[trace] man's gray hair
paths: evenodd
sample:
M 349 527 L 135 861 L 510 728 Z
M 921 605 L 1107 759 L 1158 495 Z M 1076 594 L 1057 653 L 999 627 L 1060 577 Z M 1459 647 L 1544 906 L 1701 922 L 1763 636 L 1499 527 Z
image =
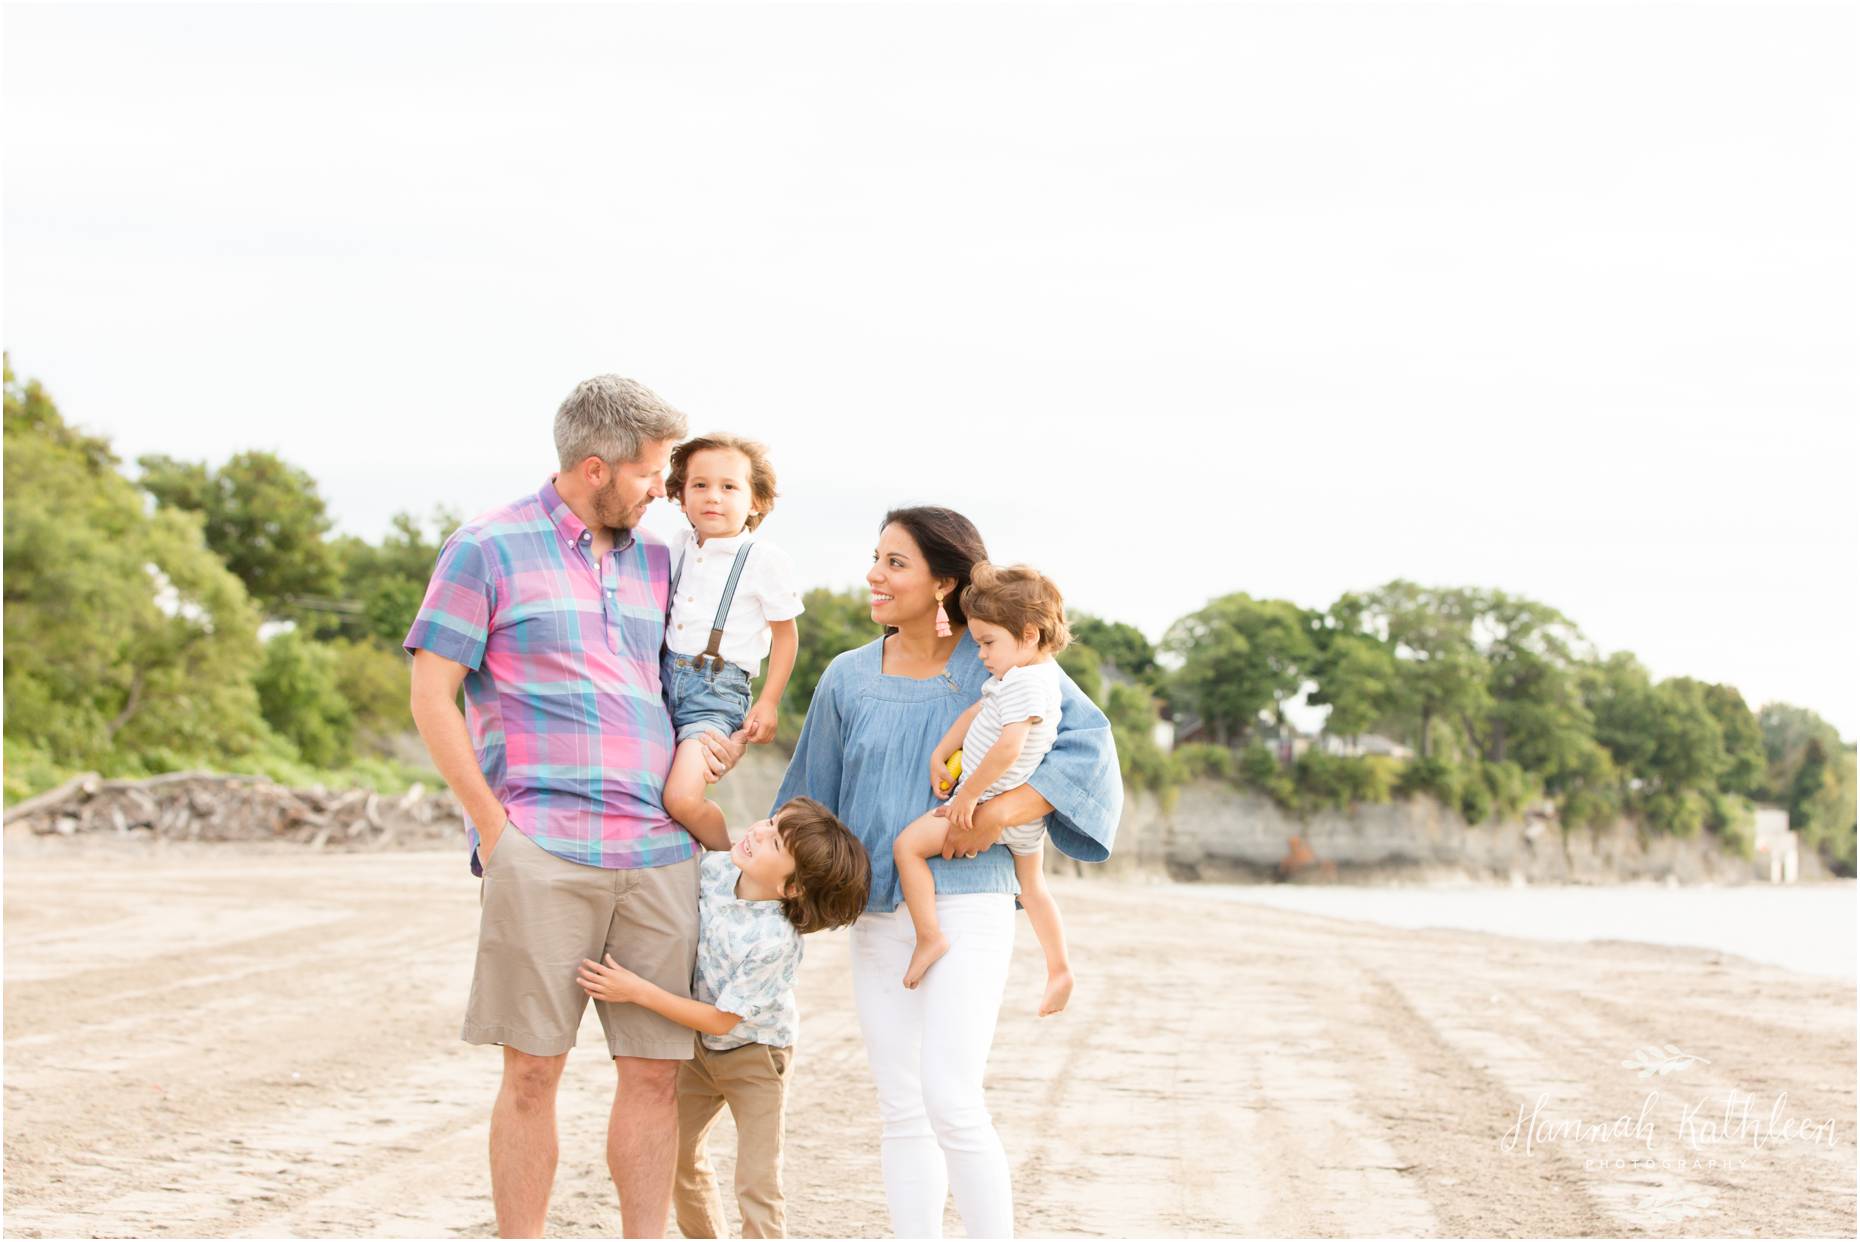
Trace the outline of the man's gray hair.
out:
M 646 443 L 670 439 L 682 439 L 687 433 L 687 418 L 639 382 L 610 373 L 583 381 L 561 404 L 555 417 L 555 437 L 561 469 L 571 469 L 591 455 L 608 462 L 638 460 Z

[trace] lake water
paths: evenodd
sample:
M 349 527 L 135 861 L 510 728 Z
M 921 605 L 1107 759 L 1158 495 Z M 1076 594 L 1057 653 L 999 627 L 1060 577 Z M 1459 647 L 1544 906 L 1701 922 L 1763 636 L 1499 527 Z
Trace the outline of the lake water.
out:
M 1379 887 L 1258 885 L 1183 885 L 1216 899 L 1246 901 L 1282 909 L 1401 928 L 1450 928 L 1556 941 L 1611 939 L 1712 948 L 1805 973 L 1854 980 L 1856 976 L 1856 887 L 1849 881 L 1794 885 L 1703 886 L 1674 888 L 1646 885 L 1505 887 Z

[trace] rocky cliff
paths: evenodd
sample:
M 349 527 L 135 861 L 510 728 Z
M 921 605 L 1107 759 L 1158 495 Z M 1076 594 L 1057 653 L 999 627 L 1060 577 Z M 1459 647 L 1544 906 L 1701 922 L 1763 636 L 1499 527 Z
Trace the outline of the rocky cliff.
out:
M 1600 883 L 1647 881 L 1732 884 L 1753 881 L 1753 866 L 1707 833 L 1691 840 L 1643 833 L 1625 819 L 1601 830 L 1564 829 L 1554 818 L 1536 817 L 1471 825 L 1430 798 L 1315 813 L 1301 820 L 1264 797 L 1218 781 L 1200 781 L 1182 788 L 1170 806 L 1154 794 L 1129 790 L 1112 857 L 1104 864 L 1082 865 L 1048 850 L 1048 868 L 1067 874 L 1232 882 L 1271 881 L 1369 883 L 1477 882 Z M 755 747 L 714 795 L 734 826 L 766 815 L 785 767 L 786 755 L 772 747 Z M 1802 856 L 1802 880 L 1830 878 L 1806 850 Z
M 1300 882 L 1440 882 L 1610 883 L 1640 881 L 1735 884 L 1754 881 L 1753 865 L 1708 833 L 1692 839 L 1643 833 L 1633 821 L 1621 820 L 1602 829 L 1564 829 L 1556 819 L 1541 816 L 1473 825 L 1429 798 L 1293 816 L 1265 797 L 1219 782 L 1201 781 L 1184 788 L 1169 807 L 1149 792 L 1129 794 L 1110 869 L 1159 872 L 1175 879 L 1240 882 L 1288 879 Z M 1801 859 L 1803 880 L 1830 878 L 1806 851 Z

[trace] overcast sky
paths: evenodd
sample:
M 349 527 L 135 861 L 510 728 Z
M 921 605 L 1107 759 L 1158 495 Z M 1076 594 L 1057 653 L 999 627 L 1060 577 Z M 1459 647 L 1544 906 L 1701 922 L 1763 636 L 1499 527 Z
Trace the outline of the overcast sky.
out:
M 577 380 L 607 370 L 635 376 L 711 427 L 769 442 L 785 493 L 767 528 L 812 584 L 855 584 L 887 506 L 943 502 L 975 518 L 996 559 L 1037 563 L 1082 607 L 1161 635 L 1173 619 L 1230 590 L 1317 606 L 1391 579 L 1500 587 L 1557 605 L 1603 650 L 1632 649 L 1659 675 L 1689 674 L 1817 709 L 1853 738 L 1860 723 L 1860 546 L 1852 507 L 1860 412 L 1860 104 L 1851 6 L 1297 4 L 1256 6 L 98 7 L 5 9 L 4 339 L 17 371 L 43 379 L 69 419 L 112 436 L 119 452 L 220 460 L 245 447 L 274 450 L 317 476 L 340 528 L 375 537 L 396 509 L 480 511 L 538 486 L 552 467 L 551 414 Z

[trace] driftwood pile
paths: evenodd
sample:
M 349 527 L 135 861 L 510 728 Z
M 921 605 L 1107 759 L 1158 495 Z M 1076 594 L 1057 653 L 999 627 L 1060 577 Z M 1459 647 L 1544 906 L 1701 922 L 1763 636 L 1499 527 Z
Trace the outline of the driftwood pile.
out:
M 417 783 L 403 795 L 386 796 L 364 789 L 287 788 L 260 778 L 184 771 L 141 780 L 106 780 L 93 773 L 83 774 L 48 792 L 16 804 L 4 813 L 7 826 L 22 823 L 40 835 L 106 832 L 126 836 L 146 832 L 165 839 L 196 841 L 281 841 L 305 844 L 315 849 L 368 850 L 458 843 L 464 831 L 456 802 L 444 788 L 432 793 Z

